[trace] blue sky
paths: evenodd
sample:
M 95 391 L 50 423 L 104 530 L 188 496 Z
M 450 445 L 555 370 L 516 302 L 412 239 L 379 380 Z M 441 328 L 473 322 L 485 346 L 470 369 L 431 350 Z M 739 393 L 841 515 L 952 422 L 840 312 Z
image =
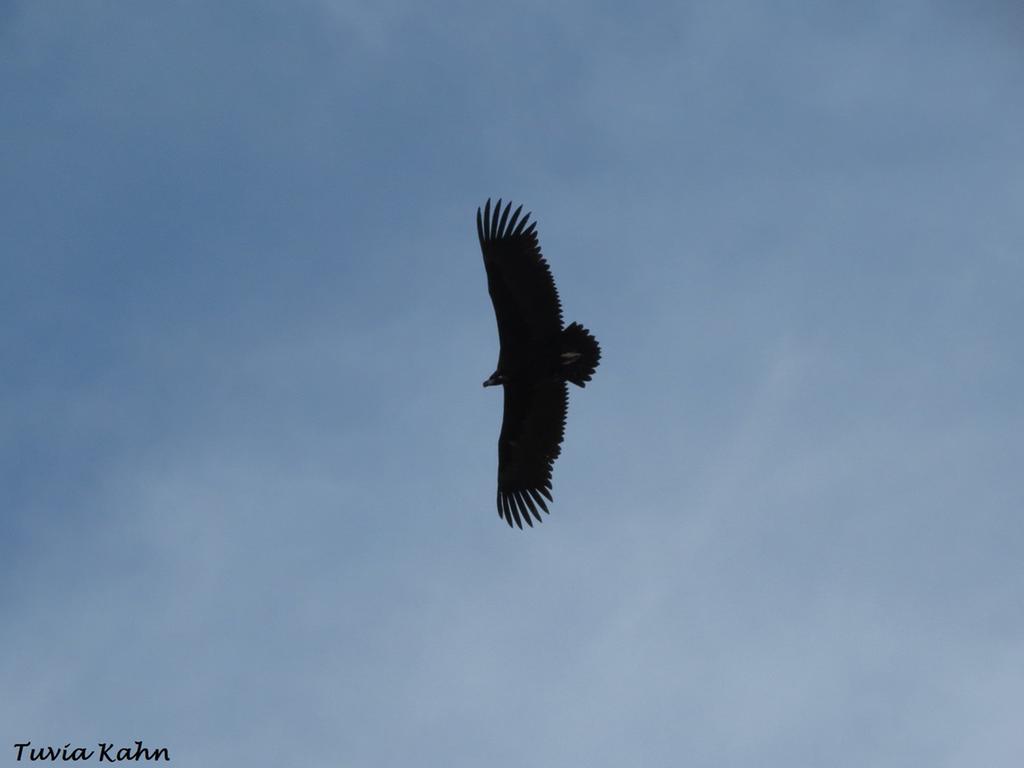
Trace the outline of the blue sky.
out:
M 1024 570 L 1022 352 L 1024 265 L 1021 13 L 1012 2 L 760 3 L 749 0 L 620 6 L 600 3 L 441 4 L 298 2 L 0 4 L 0 243 L 0 692 L 2 742 L 167 745 L 176 765 L 319 766 L 991 766 L 1016 764 L 1024 752 Z M 599 337 L 605 357 L 587 391 L 574 390 L 551 516 L 537 530 L 511 532 L 493 511 L 500 393 L 479 387 L 496 362 L 497 339 L 472 217 L 487 196 L 511 198 L 533 211 L 567 312 Z

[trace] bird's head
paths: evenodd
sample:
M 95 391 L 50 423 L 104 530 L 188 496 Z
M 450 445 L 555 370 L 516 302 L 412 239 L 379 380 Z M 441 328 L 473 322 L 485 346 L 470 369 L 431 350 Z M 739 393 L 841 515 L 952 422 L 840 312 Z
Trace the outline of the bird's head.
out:
M 503 384 L 505 380 L 503 375 L 496 371 L 487 379 L 483 383 L 483 387 L 493 386 Z

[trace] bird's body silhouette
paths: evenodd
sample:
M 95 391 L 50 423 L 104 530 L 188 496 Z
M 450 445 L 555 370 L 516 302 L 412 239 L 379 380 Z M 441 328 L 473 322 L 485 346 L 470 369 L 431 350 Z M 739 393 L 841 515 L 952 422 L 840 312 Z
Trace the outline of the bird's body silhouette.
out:
M 586 328 L 576 323 L 563 327 L 561 304 L 549 267 L 541 253 L 534 223 L 527 226 L 530 213 L 520 219 L 521 205 L 510 216 L 511 202 L 502 210 L 500 199 L 492 212 L 490 199 L 477 213 L 477 229 L 487 276 L 488 288 L 496 315 L 500 347 L 497 369 L 483 384 L 504 386 L 504 414 L 498 445 L 497 509 L 510 527 L 542 521 L 538 509 L 548 513 L 547 503 L 552 501 L 551 471 L 563 441 L 568 400 L 567 381 L 583 388 L 595 371 L 601 356 L 599 344 Z

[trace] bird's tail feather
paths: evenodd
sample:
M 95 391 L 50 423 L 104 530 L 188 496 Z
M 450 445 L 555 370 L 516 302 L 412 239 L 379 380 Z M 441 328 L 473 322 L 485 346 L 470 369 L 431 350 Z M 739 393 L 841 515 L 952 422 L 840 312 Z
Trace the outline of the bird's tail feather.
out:
M 584 387 L 591 378 L 598 365 L 601 355 L 599 344 L 592 334 L 580 324 L 574 322 L 562 330 L 561 341 L 561 351 L 562 371 L 564 378 L 580 387 Z

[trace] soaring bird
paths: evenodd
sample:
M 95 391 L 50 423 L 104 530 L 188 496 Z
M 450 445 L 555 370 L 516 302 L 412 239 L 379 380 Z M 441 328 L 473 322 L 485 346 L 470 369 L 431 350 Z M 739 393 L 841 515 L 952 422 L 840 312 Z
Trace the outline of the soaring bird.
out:
M 520 219 L 521 205 L 510 216 L 511 202 L 503 210 L 501 199 L 492 210 L 490 198 L 481 211 L 478 207 L 476 222 L 491 297 L 496 316 L 500 346 L 497 368 L 482 386 L 502 385 L 504 389 L 504 415 L 498 443 L 497 510 L 510 527 L 542 521 L 538 509 L 548 513 L 547 503 L 552 501 L 551 471 L 563 441 L 568 400 L 567 381 L 583 388 L 593 375 L 601 356 L 599 344 L 586 328 L 575 322 L 564 328 L 560 300 L 548 265 L 541 253 L 535 223 L 527 225 L 531 213 Z

